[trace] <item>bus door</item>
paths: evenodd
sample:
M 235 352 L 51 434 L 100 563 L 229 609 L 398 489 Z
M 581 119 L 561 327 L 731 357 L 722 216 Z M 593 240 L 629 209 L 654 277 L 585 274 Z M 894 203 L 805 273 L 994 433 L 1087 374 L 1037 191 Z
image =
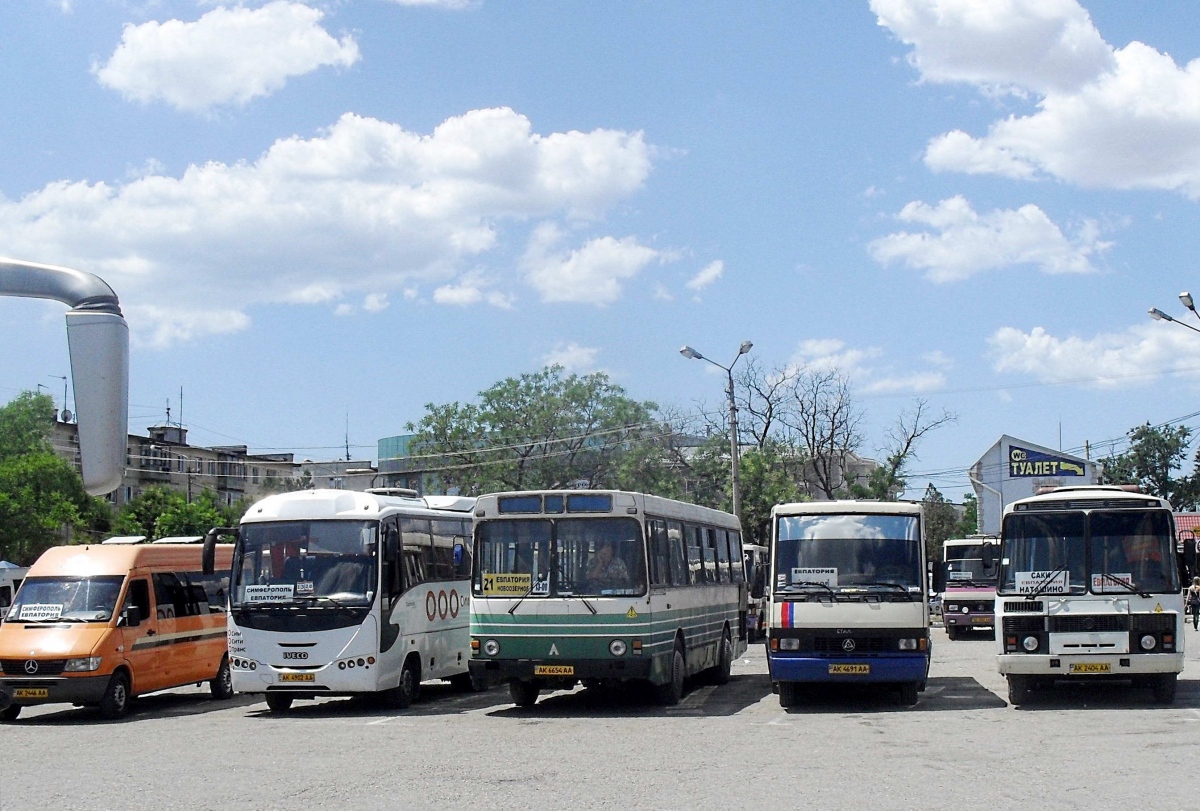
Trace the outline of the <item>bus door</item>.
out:
M 159 624 L 152 604 L 150 582 L 145 573 L 131 575 L 122 612 L 123 617 L 131 617 L 130 607 L 136 609 L 138 623 L 134 625 L 122 619 L 120 630 L 125 657 L 132 669 L 135 692 L 148 692 L 168 685 L 166 674 L 160 665 Z

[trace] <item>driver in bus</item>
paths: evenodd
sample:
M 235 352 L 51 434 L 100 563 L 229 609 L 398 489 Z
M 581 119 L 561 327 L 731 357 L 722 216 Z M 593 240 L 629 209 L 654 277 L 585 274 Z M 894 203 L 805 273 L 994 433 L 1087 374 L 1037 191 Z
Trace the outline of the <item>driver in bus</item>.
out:
M 605 540 L 600 542 L 587 568 L 585 577 L 590 587 L 596 590 L 626 588 L 629 582 L 629 572 L 627 567 L 621 559 L 615 555 L 614 543 L 610 540 Z

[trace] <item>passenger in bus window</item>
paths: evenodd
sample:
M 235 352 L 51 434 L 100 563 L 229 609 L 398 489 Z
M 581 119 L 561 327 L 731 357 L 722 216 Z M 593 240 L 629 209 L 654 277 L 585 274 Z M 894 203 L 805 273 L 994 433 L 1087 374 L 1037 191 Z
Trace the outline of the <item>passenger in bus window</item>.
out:
M 609 540 L 602 540 L 597 548 L 587 569 L 586 576 L 589 586 L 593 589 L 627 588 L 629 584 L 629 571 L 624 562 L 614 554 L 613 542 Z

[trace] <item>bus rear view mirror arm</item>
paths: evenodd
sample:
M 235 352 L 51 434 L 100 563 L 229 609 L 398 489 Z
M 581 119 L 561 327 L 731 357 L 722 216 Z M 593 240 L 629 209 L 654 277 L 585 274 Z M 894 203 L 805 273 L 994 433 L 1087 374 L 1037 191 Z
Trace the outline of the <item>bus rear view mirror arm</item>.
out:
M 71 307 L 66 316 L 69 349 L 75 394 L 82 474 L 85 488 L 90 495 L 103 495 L 120 486 L 126 460 L 128 430 L 128 374 L 129 364 L 128 329 L 116 295 L 106 282 L 92 274 L 68 268 L 0 258 L 0 295 L 58 300 Z
M 215 571 L 215 562 L 217 539 L 223 535 L 238 538 L 239 532 L 238 527 L 213 527 L 206 535 L 203 543 L 202 558 L 202 574 L 211 576 Z

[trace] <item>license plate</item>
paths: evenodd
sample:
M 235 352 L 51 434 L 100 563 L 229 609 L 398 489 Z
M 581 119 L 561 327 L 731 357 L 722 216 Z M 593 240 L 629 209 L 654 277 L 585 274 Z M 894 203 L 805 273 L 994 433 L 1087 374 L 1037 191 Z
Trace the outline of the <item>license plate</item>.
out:
M 315 674 L 311 673 L 283 673 L 279 675 L 279 682 L 315 682 Z
M 1111 663 L 1071 663 L 1069 673 L 1086 674 L 1108 674 L 1112 672 L 1112 668 Z
M 832 675 L 861 675 L 870 673 L 870 664 L 830 664 L 828 667 L 828 673 Z
M 971 618 L 971 624 L 992 625 L 994 620 L 990 617 L 982 616 L 975 616 Z
M 18 699 L 46 699 L 50 696 L 48 688 L 16 688 L 13 692 L 13 698 Z
M 536 665 L 534 669 L 534 675 L 545 676 L 574 676 L 574 667 L 562 665 Z

